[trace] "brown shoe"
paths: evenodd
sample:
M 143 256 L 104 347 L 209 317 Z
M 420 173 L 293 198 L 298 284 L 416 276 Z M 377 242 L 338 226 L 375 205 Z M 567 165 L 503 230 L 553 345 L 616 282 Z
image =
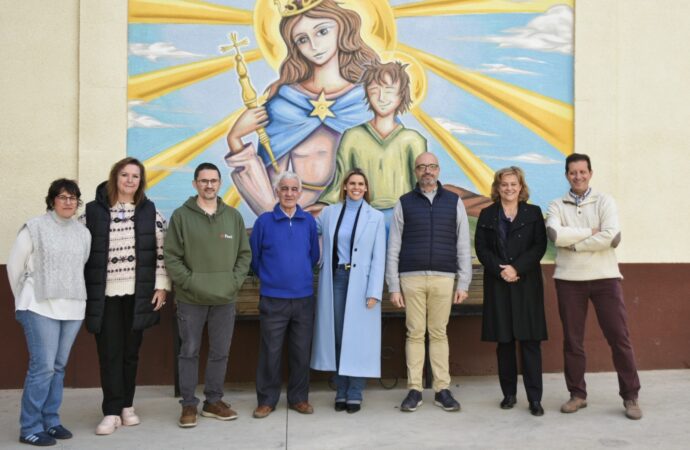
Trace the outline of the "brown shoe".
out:
M 178 422 L 179 427 L 185 428 L 189 428 L 197 426 L 197 407 L 192 405 L 188 406 L 182 406 L 182 412 L 180 418 Z
M 642 418 L 642 412 L 639 406 L 637 399 L 633 399 L 629 400 L 624 400 L 625 413 L 626 417 L 632 420 L 638 420 Z
M 308 403 L 307 401 L 303 401 L 296 404 L 293 404 L 289 405 L 289 408 L 298 412 L 302 414 L 313 414 L 314 410 L 313 406 Z
M 274 409 L 273 407 L 266 405 L 260 405 L 254 410 L 253 414 L 253 418 L 261 419 L 267 417 Z
M 561 413 L 573 413 L 578 411 L 578 410 L 587 406 L 586 400 L 576 396 L 572 396 L 569 400 L 561 406 Z
M 220 400 L 210 404 L 204 401 L 204 405 L 202 409 L 201 415 L 205 417 L 212 417 L 221 420 L 227 421 L 236 419 L 238 415 L 235 411 L 230 408 L 230 405 Z

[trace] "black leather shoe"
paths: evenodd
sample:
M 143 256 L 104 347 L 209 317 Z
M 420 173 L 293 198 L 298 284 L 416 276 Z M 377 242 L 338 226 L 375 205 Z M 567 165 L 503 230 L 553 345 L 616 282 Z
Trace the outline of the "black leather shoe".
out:
M 544 414 L 544 410 L 540 402 L 538 401 L 532 401 L 534 402 L 530 402 L 529 407 L 530 413 L 534 416 L 543 416 Z
M 361 405 L 359 404 L 347 404 L 347 412 L 348 414 L 352 414 L 357 412 L 360 411 L 361 407 Z
M 506 395 L 502 401 L 501 400 L 500 407 L 502 409 L 512 409 L 516 403 L 516 396 L 514 395 Z
M 335 411 L 339 412 L 344 411 L 347 409 L 347 403 L 344 401 L 336 401 L 334 407 Z

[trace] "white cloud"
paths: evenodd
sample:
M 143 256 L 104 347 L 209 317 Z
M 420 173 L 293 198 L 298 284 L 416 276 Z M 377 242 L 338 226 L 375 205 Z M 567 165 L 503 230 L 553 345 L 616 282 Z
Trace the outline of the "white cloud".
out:
M 170 43 L 164 42 L 157 42 L 152 44 L 140 43 L 130 43 L 129 48 L 129 54 L 146 58 L 151 61 L 155 62 L 159 59 L 167 58 L 172 59 L 182 59 L 206 56 L 177 49 L 175 46 Z
M 504 35 L 496 35 L 492 36 L 459 38 L 461 40 L 470 40 L 497 43 L 499 47 L 512 48 L 520 48 L 546 52 L 554 52 L 568 54 L 573 54 L 573 9 L 567 5 L 557 5 L 548 9 L 545 13 L 534 18 L 525 26 L 503 30 Z
M 147 102 L 142 100 L 132 100 L 128 102 L 128 128 L 180 128 L 181 125 L 167 124 L 149 115 L 139 113 L 131 109 L 136 106 L 143 107 L 147 107 L 149 106 Z
M 527 57 L 504 57 L 499 59 L 502 59 L 500 60 L 512 61 L 528 63 L 543 64 L 549 64 L 545 61 L 543 61 L 538 59 Z
M 481 155 L 481 158 L 486 159 L 498 160 L 531 164 L 546 165 L 557 164 L 561 164 L 562 161 L 552 159 L 544 155 L 537 153 L 531 152 L 519 155 L 513 156 L 503 156 Z
M 465 135 L 497 136 L 494 134 L 472 128 L 466 125 L 460 123 L 454 122 L 448 119 L 440 117 L 435 117 L 434 120 L 440 124 L 443 128 L 452 133 Z
M 130 110 L 128 113 L 128 128 L 178 128 L 181 126 L 170 124 L 166 124 L 151 116 L 137 113 L 137 112 Z
M 503 64 L 497 63 L 499 64 L 482 64 L 482 68 L 477 70 L 480 72 L 487 73 L 501 73 L 505 74 L 528 75 L 538 75 L 537 73 L 525 70 L 514 68 Z

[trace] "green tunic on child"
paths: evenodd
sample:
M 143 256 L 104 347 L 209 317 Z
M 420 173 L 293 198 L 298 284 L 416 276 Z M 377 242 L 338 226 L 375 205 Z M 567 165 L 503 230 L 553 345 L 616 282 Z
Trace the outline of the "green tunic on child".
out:
M 381 137 L 369 122 L 346 130 L 341 138 L 337 153 L 334 179 L 317 201 L 328 204 L 338 203 L 343 178 L 348 171 L 359 167 L 368 178 L 370 202 L 372 207 L 381 210 L 394 207 L 400 196 L 412 190 L 416 185 L 415 168 L 415 159 L 426 150 L 426 139 L 416 131 L 400 125 L 385 138 Z

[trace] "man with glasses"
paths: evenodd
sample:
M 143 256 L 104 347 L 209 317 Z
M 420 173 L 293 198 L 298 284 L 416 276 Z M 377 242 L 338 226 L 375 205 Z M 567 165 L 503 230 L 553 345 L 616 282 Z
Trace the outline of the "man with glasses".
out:
M 386 279 L 392 303 L 399 308 L 405 308 L 407 333 L 406 350 L 408 394 L 401 404 L 401 411 L 414 412 L 422 403 L 422 375 L 425 356 L 425 332 L 429 332 L 429 354 L 433 374 L 434 404 L 447 411 L 460 411 L 460 405 L 450 393 L 449 349 L 446 331 L 452 304 L 460 304 L 466 299 L 472 272 L 468 220 L 462 200 L 459 196 L 443 188 L 438 179 L 440 169 L 438 160 L 434 154 L 425 151 L 415 159 L 415 173 L 418 183 L 412 191 L 402 196 L 395 206 L 391 223 L 386 266 Z
M 319 246 L 316 222 L 310 214 L 304 211 L 297 203 L 302 193 L 302 182 L 294 172 L 284 171 L 276 177 L 274 188 L 279 201 L 270 212 L 263 213 L 255 221 L 250 240 L 252 252 L 252 270 L 260 280 L 260 332 L 261 338 L 256 383 L 258 405 L 253 414 L 254 418 L 265 418 L 274 410 L 279 400 L 282 381 L 281 364 L 283 343 L 287 335 L 289 372 L 287 399 L 289 408 L 303 414 L 313 414 L 313 407 L 308 403 L 310 362 L 314 315 L 313 280 L 313 268 L 319 260 Z
M 251 253 L 244 222 L 239 212 L 226 204 L 217 196 L 221 183 L 220 172 L 216 166 L 210 163 L 202 163 L 195 169 L 193 185 L 199 195 L 191 197 L 172 214 L 164 247 L 165 261 L 168 273 L 176 288 L 177 320 L 181 342 L 178 364 L 182 411 L 178 424 L 182 428 L 196 427 L 198 398 L 194 395 L 198 381 L 198 360 L 204 326 L 207 323 L 209 348 L 205 374 L 204 403 L 201 415 L 222 420 L 232 420 L 237 418 L 237 414 L 222 398 L 229 351 L 234 327 L 236 295 L 242 285 L 250 265 Z

